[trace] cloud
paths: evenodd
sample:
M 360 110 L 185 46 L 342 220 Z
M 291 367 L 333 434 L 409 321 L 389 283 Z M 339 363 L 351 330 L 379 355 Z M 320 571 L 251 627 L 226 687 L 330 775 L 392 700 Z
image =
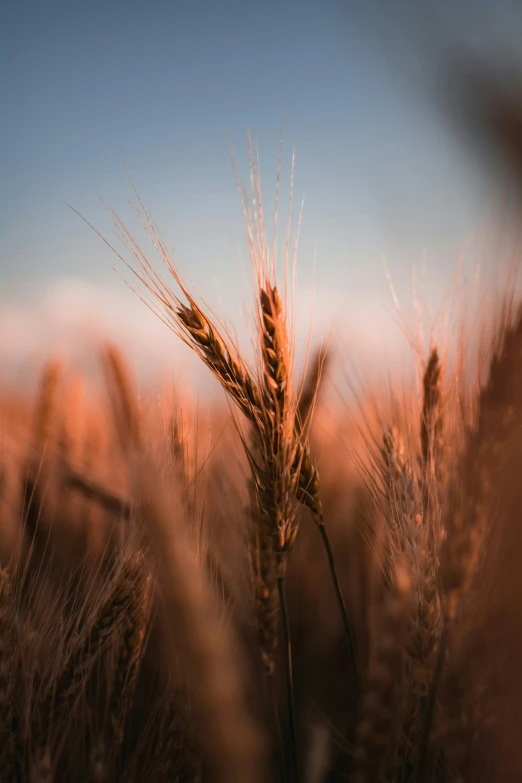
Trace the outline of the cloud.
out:
M 59 279 L 50 283 L 46 288 L 0 302 L 0 333 L 9 337 L 0 342 L 0 356 L 4 377 L 18 383 L 31 382 L 45 358 L 50 355 L 60 356 L 70 367 L 82 370 L 87 375 L 99 374 L 98 355 L 100 347 L 109 339 L 123 349 L 140 376 L 188 373 L 195 367 L 190 352 L 138 298 L 123 285 L 99 287 L 79 279 Z
M 67 278 L 52 281 L 44 288 L 28 290 L 15 296 L 0 298 L 0 334 L 5 337 L 0 343 L 0 360 L 4 378 L 18 385 L 32 384 L 45 358 L 52 354 L 61 357 L 66 364 L 92 378 L 99 377 L 99 348 L 109 339 L 123 349 L 137 375 L 142 379 L 165 378 L 202 390 L 215 388 L 208 372 L 186 346 L 122 283 L 101 287 L 81 279 Z M 308 339 L 309 324 L 312 319 L 311 347 L 326 341 L 332 325 L 333 344 L 347 351 L 354 362 L 380 361 L 384 353 L 393 354 L 399 343 L 404 343 L 390 315 L 385 313 L 378 301 L 366 296 L 357 298 L 338 291 L 319 289 L 301 288 L 296 292 L 296 320 L 298 327 L 298 355 L 303 356 Z M 237 321 L 239 341 L 248 348 L 251 343 L 247 329 L 238 317 Z

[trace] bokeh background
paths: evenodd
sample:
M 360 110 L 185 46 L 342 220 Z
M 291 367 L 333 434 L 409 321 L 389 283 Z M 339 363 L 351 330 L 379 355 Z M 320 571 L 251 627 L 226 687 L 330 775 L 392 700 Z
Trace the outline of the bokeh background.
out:
M 459 258 L 464 264 L 461 280 L 466 288 L 492 278 L 509 255 L 509 212 L 504 188 L 465 133 L 459 133 L 444 106 L 444 91 L 452 78 L 450 51 L 472 51 L 496 65 L 516 61 L 521 17 L 514 3 L 467 2 L 445 16 L 433 16 L 435 6 L 425 2 L 422 13 L 401 2 L 289 2 L 134 0 L 102 2 L 3 0 L 0 39 L 2 66 L 0 289 L 0 371 L 10 384 L 30 383 L 44 354 L 54 352 L 91 368 L 100 340 L 109 337 L 122 345 L 141 374 L 174 373 L 202 384 L 190 355 L 125 286 L 107 262 L 115 260 L 97 236 L 67 207 L 69 203 L 113 242 L 115 233 L 98 195 L 143 235 L 126 200 L 132 195 L 125 167 L 164 235 L 169 238 L 201 294 L 235 323 L 240 339 L 249 339 L 243 323 L 251 289 L 243 219 L 230 157 L 230 143 L 240 172 L 247 179 L 246 130 L 257 140 L 267 212 L 272 214 L 281 126 L 285 116 L 281 219 L 285 223 L 292 148 L 296 153 L 294 218 L 304 197 L 296 292 L 300 341 L 305 345 L 313 300 L 313 343 L 330 337 L 355 363 L 391 361 L 409 347 L 393 317 L 395 305 L 389 277 L 407 323 L 414 324 L 416 303 L 436 321 L 445 306 Z

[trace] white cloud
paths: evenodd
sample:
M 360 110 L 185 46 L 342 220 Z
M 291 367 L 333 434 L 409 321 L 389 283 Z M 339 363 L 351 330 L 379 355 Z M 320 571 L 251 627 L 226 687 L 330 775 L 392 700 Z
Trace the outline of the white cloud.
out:
M 8 337 L 0 342 L 0 359 L 5 377 L 16 382 L 31 382 L 42 362 L 49 355 L 58 355 L 68 364 L 89 374 L 98 374 L 98 350 L 107 339 L 121 346 L 141 377 L 171 373 L 189 372 L 194 363 L 189 352 L 158 318 L 153 315 L 138 298 L 122 284 L 115 287 L 99 287 L 78 279 L 61 279 L 52 282 L 40 292 L 30 291 L 27 296 L 0 300 L 0 334 Z
M 121 281 L 111 286 L 97 287 L 92 283 L 72 278 L 55 280 L 44 289 L 27 291 L 0 301 L 0 358 L 3 376 L 10 381 L 21 384 L 32 383 L 44 359 L 50 355 L 58 355 L 69 365 L 93 377 L 99 375 L 98 350 L 105 340 L 110 340 L 121 346 L 141 379 L 153 377 L 171 378 L 186 385 L 204 389 L 210 386 L 208 372 L 166 326 Z M 379 302 L 368 296 L 356 298 L 345 293 L 317 288 L 313 294 L 312 347 L 325 342 L 333 322 L 333 343 L 345 347 L 354 363 L 380 362 L 385 352 L 390 358 L 405 342 L 389 314 L 385 313 Z M 308 336 L 312 299 L 311 289 L 299 288 L 296 294 L 296 319 L 298 326 L 298 353 L 302 355 Z M 249 346 L 247 327 L 239 337 L 244 346 Z M 241 320 L 235 317 L 236 324 L 241 328 Z

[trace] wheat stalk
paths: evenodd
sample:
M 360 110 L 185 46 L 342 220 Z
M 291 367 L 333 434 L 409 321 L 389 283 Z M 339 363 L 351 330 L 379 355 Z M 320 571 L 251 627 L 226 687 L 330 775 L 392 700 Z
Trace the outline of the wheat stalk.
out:
M 53 437 L 56 433 L 58 404 L 58 393 L 62 371 L 62 364 L 57 358 L 47 361 L 42 371 L 34 414 L 33 427 L 33 437 L 36 444 L 42 448 L 53 442 Z
M 113 345 L 107 344 L 103 354 L 103 359 L 113 412 L 118 426 L 117 428 L 122 446 L 125 451 L 132 447 L 137 448 L 141 445 L 143 437 L 141 415 L 137 401 L 138 396 L 131 377 L 121 351 Z
M 0 780 L 12 780 L 14 762 L 15 740 L 13 723 L 15 715 L 15 681 L 13 623 L 13 610 L 11 593 L 12 589 L 10 575 L 7 569 L 0 569 Z
M 275 558 L 273 542 L 267 526 L 262 523 L 258 502 L 253 480 L 249 480 L 250 503 L 245 512 L 250 520 L 248 543 L 248 549 L 252 590 L 254 597 L 254 610 L 258 631 L 258 640 L 262 656 L 266 676 L 271 677 L 275 668 L 275 654 L 277 649 L 279 612 Z
M 234 780 L 247 780 L 253 783 L 261 779 L 260 760 L 260 736 L 244 702 L 241 666 L 238 655 L 234 655 L 230 630 L 225 629 L 218 616 L 212 596 L 186 537 L 173 517 L 163 488 L 159 485 L 151 466 L 140 462 L 135 471 L 134 482 L 142 511 L 151 534 L 151 541 L 156 557 L 158 579 L 176 638 L 177 647 L 194 701 L 194 708 L 201 728 L 200 741 L 208 763 L 208 779 L 216 783 L 229 783 Z
M 356 731 L 356 747 L 354 753 L 355 770 L 352 783 L 371 783 L 383 779 L 396 729 L 396 719 L 399 712 L 398 697 L 403 658 L 403 645 L 407 627 L 411 589 L 411 582 L 407 571 L 397 562 L 394 566 L 394 573 L 386 600 L 382 608 L 375 640 L 375 650 L 367 678 L 367 685 L 362 705 L 362 716 Z

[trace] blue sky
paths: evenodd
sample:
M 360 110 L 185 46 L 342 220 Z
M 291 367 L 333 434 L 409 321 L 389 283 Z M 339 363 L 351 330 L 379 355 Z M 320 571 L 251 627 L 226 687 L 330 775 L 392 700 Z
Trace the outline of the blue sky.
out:
M 110 237 L 111 227 L 96 194 L 127 218 L 130 189 L 122 166 L 126 166 L 158 224 L 170 239 L 193 278 L 207 297 L 236 308 L 245 292 L 241 257 L 246 256 L 242 217 L 227 146 L 229 136 L 240 168 L 246 176 L 246 129 L 258 140 L 263 180 L 268 206 L 273 196 L 281 119 L 286 113 L 284 178 L 288 178 L 291 147 L 296 149 L 295 200 L 305 197 L 298 279 L 308 288 L 313 276 L 320 302 L 334 291 L 338 308 L 360 307 L 369 290 L 384 298 L 388 289 L 381 258 L 384 253 L 398 288 L 409 285 L 413 265 L 425 265 L 434 302 L 440 297 L 462 249 L 481 227 L 490 193 L 482 169 L 433 108 L 417 94 L 371 28 L 371 14 L 362 19 L 356 3 L 229 0 L 76 2 L 3 1 L 0 40 L 2 71 L 0 289 L 4 305 L 34 300 L 57 281 L 80 280 L 92 289 L 120 285 L 105 260 L 108 255 L 103 245 L 65 205 L 67 201 Z M 386 29 L 386 3 L 377 4 L 380 30 Z

